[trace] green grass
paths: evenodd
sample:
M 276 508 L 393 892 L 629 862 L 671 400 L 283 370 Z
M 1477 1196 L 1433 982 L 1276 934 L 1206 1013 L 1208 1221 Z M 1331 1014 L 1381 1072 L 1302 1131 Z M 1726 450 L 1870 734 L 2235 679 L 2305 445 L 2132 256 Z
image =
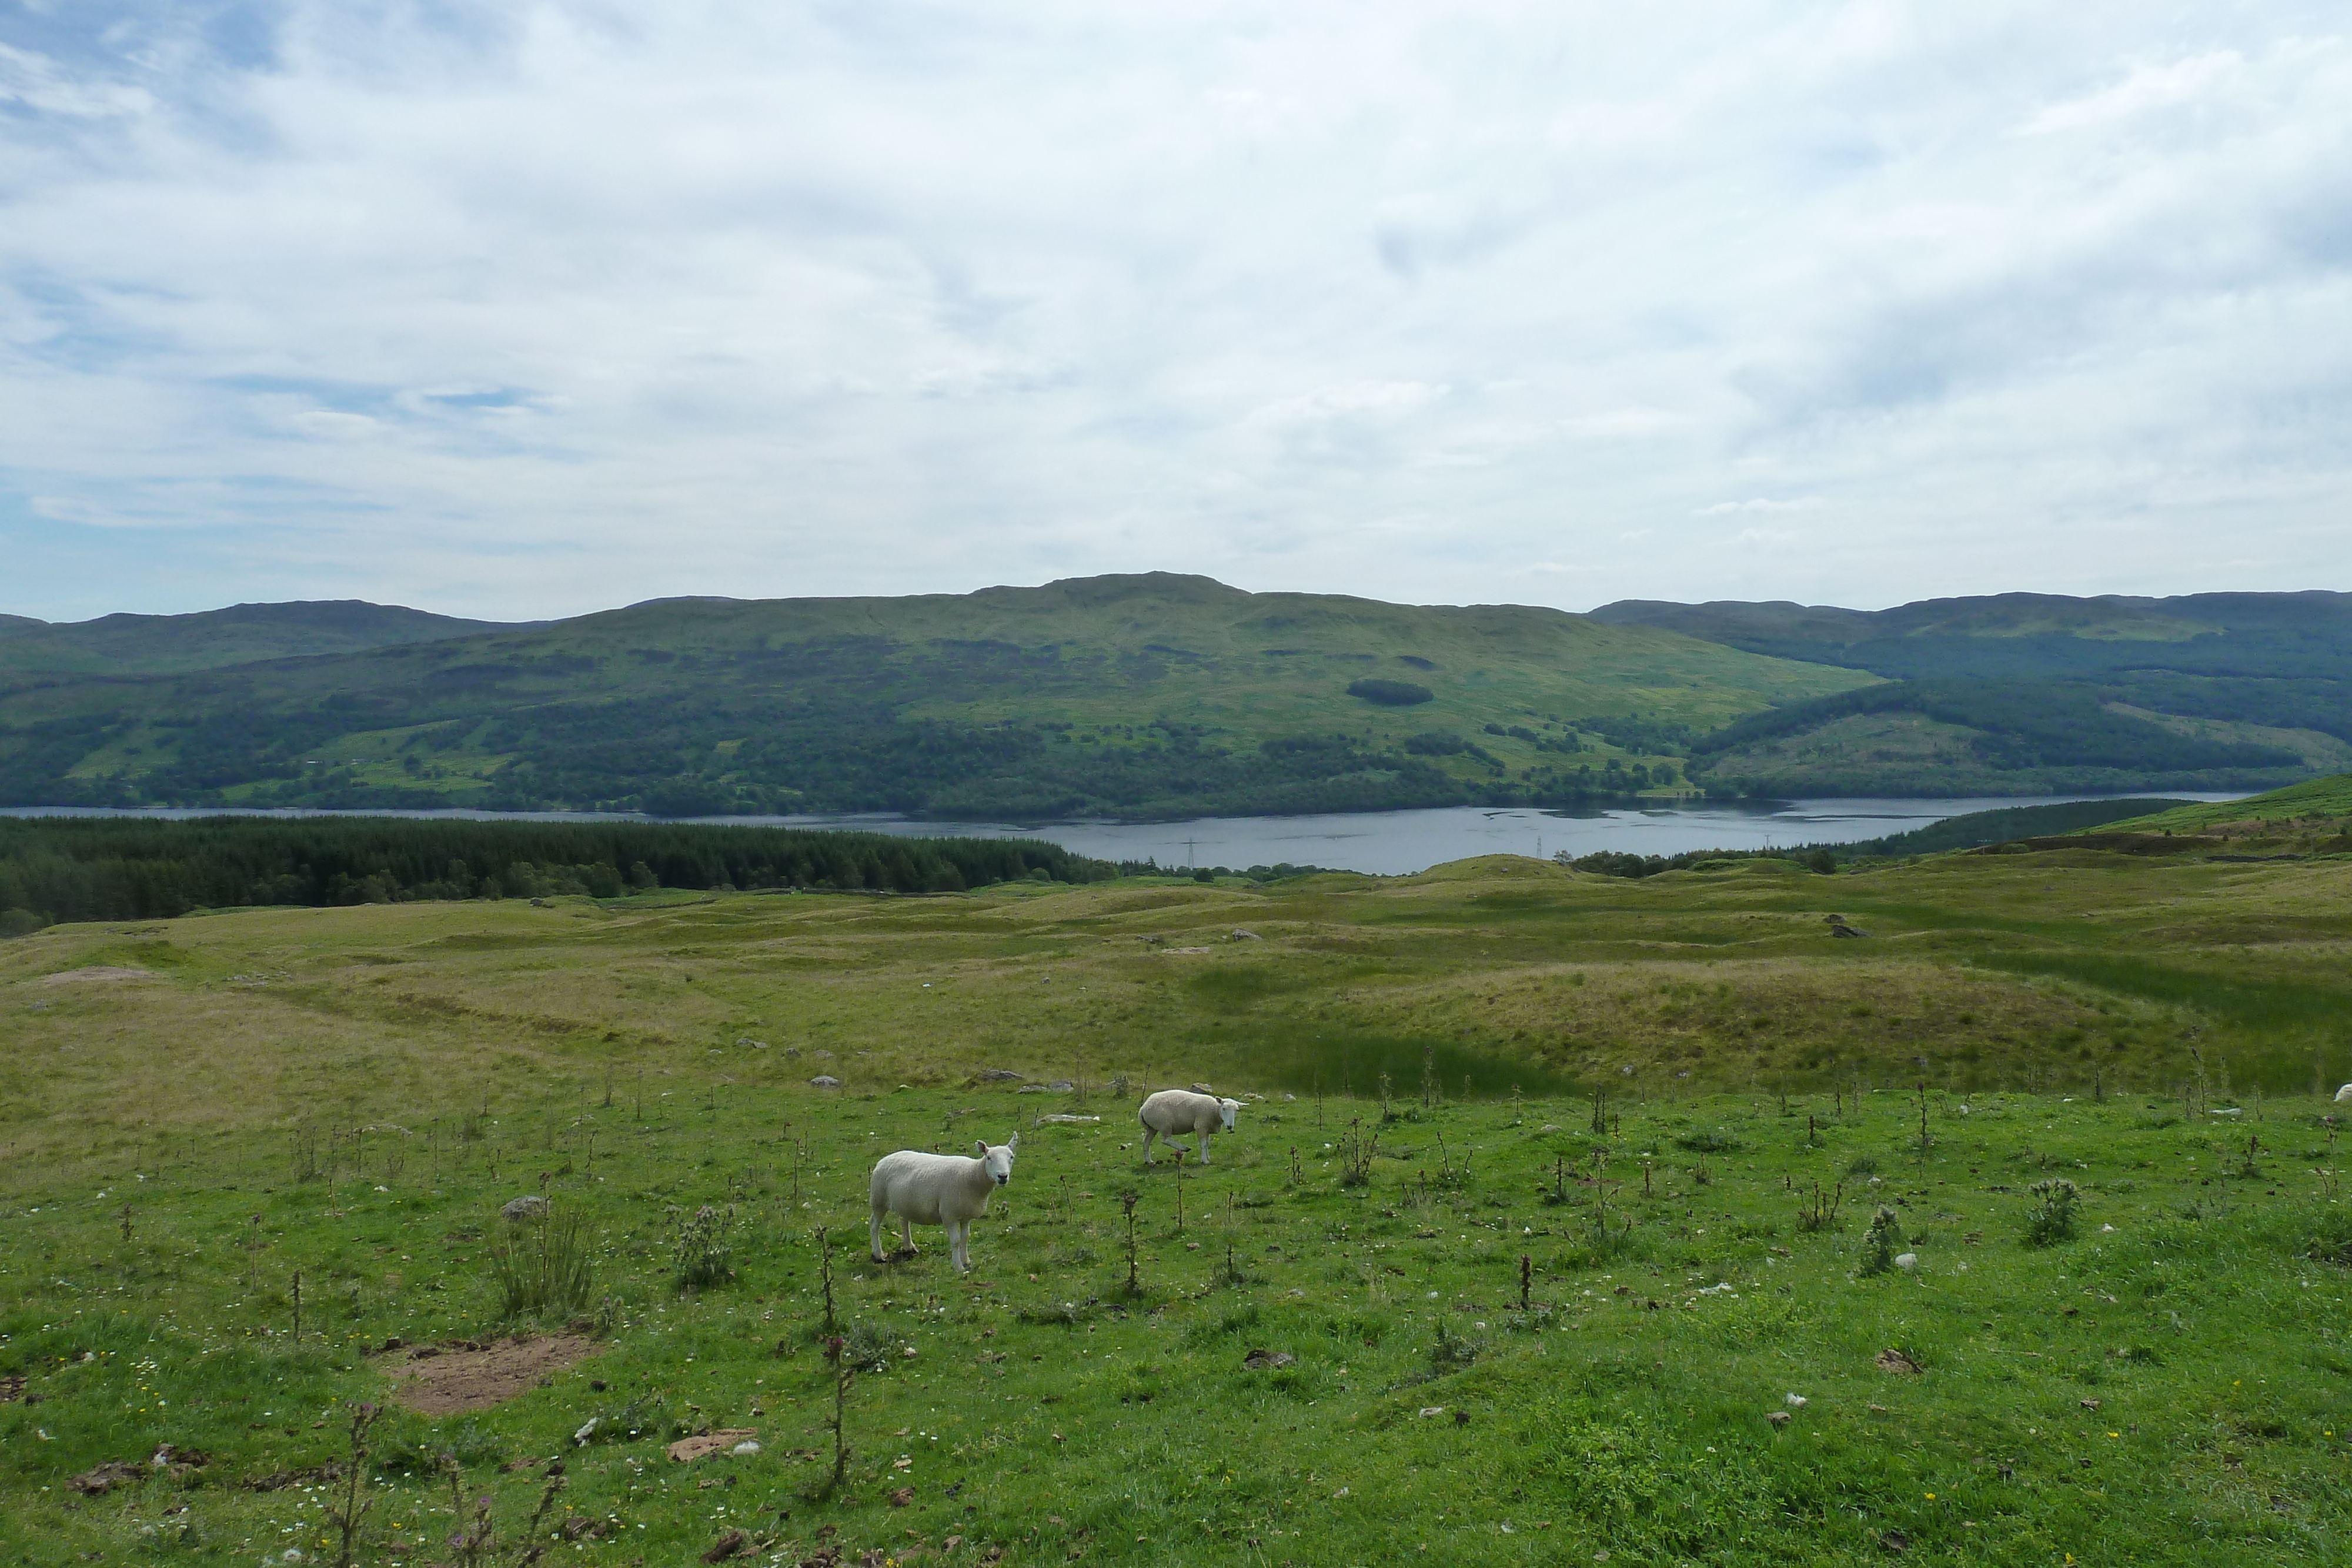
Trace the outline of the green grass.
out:
M 1137 881 L 919 900 L 806 897 L 388 905 L 58 927 L 1 945 L 0 1367 L 39 1400 L 0 1403 L 0 1561 L 248 1562 L 321 1550 L 325 1491 L 243 1483 L 334 1461 L 352 1402 L 383 1396 L 369 1349 L 519 1328 L 499 1293 L 499 1204 L 541 1187 L 584 1228 L 590 1288 L 539 1321 L 588 1320 L 604 1350 L 488 1412 L 378 1423 L 365 1563 L 437 1562 L 454 1523 L 439 1456 L 452 1454 L 509 1537 L 541 1500 L 548 1456 L 566 1466 L 542 1531 L 604 1521 L 548 1561 L 690 1563 L 731 1527 L 764 1541 L 752 1562 L 926 1548 L 1009 1562 L 1499 1563 L 1885 1562 L 2062 1563 L 2343 1561 L 2352 1437 L 2342 1413 L 2352 1233 L 2307 1061 L 2263 1054 L 2284 1034 L 2345 1070 L 2342 1037 L 2293 1009 L 2336 973 L 2352 866 L 2186 864 L 2074 852 L 1939 860 L 1827 879 L 1766 863 L 1624 883 L 1498 857 L 1388 882 L 1333 875 L 1271 888 Z M 998 1142 L 1020 1129 L 1021 1157 L 959 1279 L 934 1228 L 911 1261 L 864 1262 L 864 1172 L 880 1151 Z M 1260 1094 L 1204 1169 L 1140 1166 L 1130 1114 L 1142 1088 L 1199 1081 Z M 815 1228 L 833 1228 L 836 1301 L 861 1371 L 847 1393 L 848 1484 L 833 1492 Z M 168 1442 L 209 1462 L 86 1499 L 68 1479 Z M 2182 1119 L 2190 1044 L 2243 1095 L 2240 1118 Z M 758 1427 L 760 1454 L 671 1465 L 662 1444 L 698 1427 Z M 2074 1238 L 2032 1244 L 2038 1182 L 2075 1185 Z M 1918 1267 L 1858 1278 L 1881 1204 Z M 971 1082 L 983 1066 L 1079 1081 L 1085 1099 Z M 155 980 L 44 982 L 90 963 L 140 967 Z M 1378 1133 L 1367 1186 L 1342 1186 L 1350 1138 Z M 1138 1295 L 1126 1293 L 1125 1192 L 1136 1191 Z M 2200 964 L 2229 974 L 2229 991 L 2162 980 Z M 1824 908 L 1874 933 L 1867 942 L 1827 938 Z

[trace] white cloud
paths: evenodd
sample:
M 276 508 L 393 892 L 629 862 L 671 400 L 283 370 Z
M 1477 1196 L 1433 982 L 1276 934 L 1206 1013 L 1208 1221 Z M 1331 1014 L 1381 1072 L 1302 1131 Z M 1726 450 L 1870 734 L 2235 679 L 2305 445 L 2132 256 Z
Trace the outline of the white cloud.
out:
M 1785 499 L 1764 497 L 1723 501 L 1694 508 L 1692 516 L 1708 517 L 1762 512 L 1785 512 L 1809 510 L 1820 505 L 1819 497 L 1802 497 Z
M 553 614 L 665 592 L 892 592 L 1153 566 L 1412 600 L 1778 597 L 1862 603 L 1969 591 L 2340 586 L 2352 392 L 2352 38 L 2332 7 L 1796 5 L 1685 0 L 1604 14 L 1511 2 L 1100 8 L 1042 0 L 959 12 L 925 5 L 453 0 L 427 8 L 289 0 L 179 9 L 90 2 L 12 13 L 0 60 L 0 530 L 43 545 L 0 609 L 50 616 L 250 599 L 255 581 L 495 614 Z M 1781 540 L 1759 519 L 1831 497 L 1844 526 Z M 173 529 L 173 554 L 145 551 L 138 529 Z

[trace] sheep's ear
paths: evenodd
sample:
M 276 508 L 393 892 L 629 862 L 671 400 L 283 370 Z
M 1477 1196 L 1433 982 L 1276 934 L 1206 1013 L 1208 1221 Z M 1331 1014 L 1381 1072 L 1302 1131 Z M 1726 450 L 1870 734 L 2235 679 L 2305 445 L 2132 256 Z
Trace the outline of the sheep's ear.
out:
M 990 1150 L 983 1138 L 975 1142 L 981 1157 L 984 1158 Z
M 1019 1135 L 1016 1130 L 1009 1139 L 1006 1146 L 1009 1151 L 1017 1149 Z

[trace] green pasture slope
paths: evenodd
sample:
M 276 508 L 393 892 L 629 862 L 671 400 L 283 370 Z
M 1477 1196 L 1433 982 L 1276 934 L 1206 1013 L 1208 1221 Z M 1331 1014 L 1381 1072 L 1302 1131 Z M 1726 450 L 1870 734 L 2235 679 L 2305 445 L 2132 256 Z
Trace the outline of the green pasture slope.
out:
M 2114 823 L 2115 830 L 2150 832 L 2245 834 L 2258 832 L 2293 833 L 2298 831 L 2339 836 L 2352 831 L 2352 773 L 2315 780 L 2239 801 L 2212 803 L 2184 803 L 2167 810 Z
M 0 802 L 644 808 L 657 813 L 890 810 L 965 819 L 1346 810 L 1584 797 L 1677 787 L 1684 737 L 1769 706 L 1870 684 L 1865 674 L 1760 657 L 1677 634 L 1523 606 L 1410 607 L 1333 595 L 1245 593 L 1202 578 L 1150 574 L 899 599 L 658 601 L 544 625 L 184 673 L 7 675 L 0 638 Z
M 2223 862 L 2080 850 L 1937 858 L 1825 877 L 1766 860 L 1619 881 L 1502 857 L 1392 880 L 1022 882 L 956 895 L 680 894 L 278 909 L 53 927 L 0 945 L 0 1561 L 336 1563 L 351 1413 L 386 1396 L 384 1343 L 475 1341 L 579 1320 L 598 1352 L 481 1412 L 429 1418 L 393 1406 L 370 1434 L 352 1563 L 442 1563 L 485 1497 L 499 1563 L 686 1563 L 737 1542 L 740 1562 L 1481 1563 L 2320 1563 L 2348 1556 L 2352 1247 L 2326 1090 L 2352 1073 L 2351 1009 L 2249 1011 L 2252 992 L 2347 997 L 2352 861 Z M 1021 1133 L 1019 1163 L 957 1278 L 933 1229 L 911 1260 L 865 1262 L 865 1173 L 879 1151 L 998 1142 Z M 1140 1166 L 1130 1116 L 1143 1087 L 1198 1081 L 1254 1098 L 1205 1167 Z M 579 1223 L 590 1275 L 572 1301 L 507 1313 L 493 1260 Z M 849 1358 L 844 1482 L 831 1486 L 835 1375 L 824 1349 L 821 1228 Z M 673 1464 L 664 1445 L 699 1429 L 756 1428 L 759 1452 Z M 506 1227 L 498 1206 L 543 1188 L 553 1227 Z M 70 1483 L 116 1461 L 131 1474 L 94 1496 Z M 2070 1227 L 2047 1210 L 2057 1180 L 2077 1194 Z M 1074 1087 L 1024 1094 L 985 1068 Z M 2021 972 L 2025 960 L 2078 960 L 2078 976 Z

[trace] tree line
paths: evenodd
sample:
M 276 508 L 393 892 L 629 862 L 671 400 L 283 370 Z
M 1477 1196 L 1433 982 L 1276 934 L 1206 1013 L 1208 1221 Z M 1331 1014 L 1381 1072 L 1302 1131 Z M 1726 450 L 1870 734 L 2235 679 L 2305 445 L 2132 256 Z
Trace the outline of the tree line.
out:
M 379 818 L 278 820 L 222 817 L 178 821 L 69 818 L 0 818 L 0 934 L 16 935 L 53 922 L 167 917 L 203 908 L 267 905 L 321 906 L 419 900 L 586 895 L 609 898 L 659 888 L 709 890 L 798 888 L 915 894 L 952 892 L 1023 879 L 1073 883 L 1106 880 L 1128 869 L 1034 839 L 908 838 L 871 833 L 631 822 L 553 823 Z

